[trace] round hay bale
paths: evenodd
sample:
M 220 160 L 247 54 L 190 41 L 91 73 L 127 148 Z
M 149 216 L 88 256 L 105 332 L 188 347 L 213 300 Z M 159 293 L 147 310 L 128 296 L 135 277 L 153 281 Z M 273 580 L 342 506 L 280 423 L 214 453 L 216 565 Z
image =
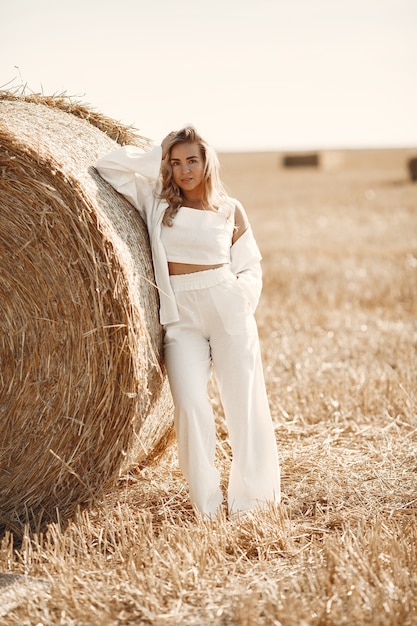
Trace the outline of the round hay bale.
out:
M 114 148 L 117 142 L 147 146 L 149 142 L 97 113 L 90 120 L 87 108 L 74 105 L 64 98 L 19 97 L 3 92 L 0 96 L 0 482 L 0 524 L 16 524 L 41 515 L 54 520 L 57 510 L 61 518 L 110 487 L 131 463 L 147 463 L 163 450 L 172 430 L 172 406 L 162 363 L 162 335 L 158 317 L 158 295 L 155 287 L 147 230 L 136 210 L 100 178 L 94 167 L 97 157 Z
M 417 181 L 417 157 L 413 157 L 408 160 L 408 166 L 409 176 L 411 181 Z

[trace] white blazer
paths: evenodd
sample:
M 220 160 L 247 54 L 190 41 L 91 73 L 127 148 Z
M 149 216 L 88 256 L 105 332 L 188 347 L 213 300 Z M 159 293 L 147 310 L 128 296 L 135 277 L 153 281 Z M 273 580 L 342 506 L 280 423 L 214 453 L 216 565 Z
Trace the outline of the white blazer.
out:
M 159 292 L 160 306 L 160 323 L 164 325 L 179 320 L 178 308 L 170 283 L 167 258 L 161 239 L 162 219 L 169 204 L 159 198 L 161 187 L 160 171 L 162 156 L 162 146 L 157 146 L 146 152 L 135 146 L 122 146 L 100 158 L 95 165 L 100 175 L 120 193 L 136 208 L 147 225 L 150 241 L 156 283 Z M 262 287 L 261 255 L 253 235 L 252 230 L 250 226 L 230 248 L 230 266 L 233 273 L 237 276 L 254 312 L 258 303 Z

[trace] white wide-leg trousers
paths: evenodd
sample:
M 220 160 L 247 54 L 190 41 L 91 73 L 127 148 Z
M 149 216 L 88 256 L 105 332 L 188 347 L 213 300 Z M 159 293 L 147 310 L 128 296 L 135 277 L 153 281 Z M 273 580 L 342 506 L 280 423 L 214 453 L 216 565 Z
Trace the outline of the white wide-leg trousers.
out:
M 265 386 L 257 328 L 249 303 L 235 275 L 226 266 L 218 269 L 170 277 L 180 312 L 180 320 L 165 326 L 165 355 L 167 371 L 175 408 L 175 422 L 180 467 L 188 483 L 191 502 L 202 515 L 216 515 L 223 500 L 220 484 L 220 475 L 214 464 L 216 440 L 215 422 L 207 390 L 212 364 L 225 414 L 232 452 L 232 460 L 228 489 L 228 513 L 248 510 L 280 500 L 280 473 L 276 443 Z

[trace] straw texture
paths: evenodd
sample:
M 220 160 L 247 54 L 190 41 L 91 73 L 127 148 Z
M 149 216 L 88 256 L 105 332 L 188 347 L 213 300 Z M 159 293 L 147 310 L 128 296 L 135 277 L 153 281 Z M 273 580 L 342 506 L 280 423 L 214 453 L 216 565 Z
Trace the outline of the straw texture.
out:
M 146 148 L 149 142 L 120 125 L 64 98 L 18 97 L 4 91 L 0 96 L 0 510 L 0 523 L 18 523 L 41 513 L 47 518 L 68 513 L 115 483 L 121 470 L 133 463 L 148 463 L 164 449 L 172 429 L 172 409 L 162 362 L 158 302 L 146 229 L 136 210 L 104 182 L 93 167 L 97 158 L 121 143 L 135 143 Z

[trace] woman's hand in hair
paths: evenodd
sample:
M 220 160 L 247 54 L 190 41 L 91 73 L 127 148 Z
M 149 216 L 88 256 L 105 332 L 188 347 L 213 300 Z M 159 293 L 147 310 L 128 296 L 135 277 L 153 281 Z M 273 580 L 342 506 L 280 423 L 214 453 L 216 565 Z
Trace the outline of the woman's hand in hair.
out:
M 173 138 L 176 134 L 176 131 L 172 131 L 163 139 L 161 143 L 162 151 L 162 159 L 164 159 L 165 158 L 171 142 Z

